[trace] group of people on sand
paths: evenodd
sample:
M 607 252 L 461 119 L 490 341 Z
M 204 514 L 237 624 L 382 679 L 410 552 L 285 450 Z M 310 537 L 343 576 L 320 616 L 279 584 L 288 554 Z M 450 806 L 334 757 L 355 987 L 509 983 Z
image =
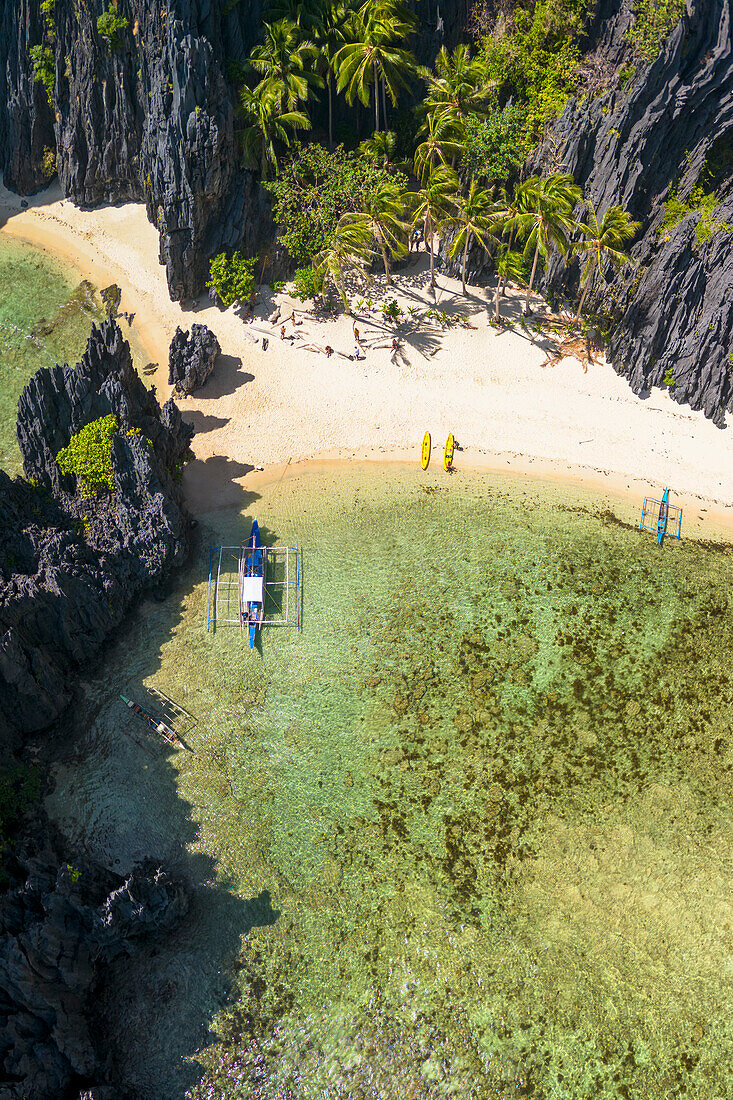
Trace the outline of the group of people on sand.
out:
M 336 350 L 329 344 L 323 345 L 314 342 L 297 344 L 299 349 L 325 354 L 328 359 L 335 354 L 352 361 L 366 360 L 366 350 L 358 327 L 354 321 L 353 326 L 354 352 L 350 355 Z M 274 326 L 279 324 L 279 337 L 281 341 L 295 342 L 302 340 L 302 335 L 296 331 L 288 332 L 287 327 L 290 323 L 294 330 L 302 325 L 303 321 L 297 318 L 294 308 L 286 318 L 281 319 L 279 305 L 274 312 L 268 317 L 268 321 Z M 401 341 L 395 335 L 389 344 L 373 346 L 378 347 L 390 347 L 393 355 L 401 348 Z M 253 318 L 253 311 L 254 303 L 251 299 L 247 304 L 248 311 L 244 319 L 250 322 Z M 269 336 L 262 336 L 262 348 L 264 352 L 268 350 L 270 340 Z
M 353 323 L 354 352 L 351 356 L 342 352 L 336 352 L 330 344 L 322 345 L 315 342 L 298 344 L 299 349 L 322 353 L 328 358 L 335 354 L 353 361 L 358 361 L 366 359 L 366 351 L 357 325 Z M 288 334 L 286 326 L 290 321 L 294 326 L 301 325 L 302 321 L 296 319 L 294 310 L 283 322 L 280 327 L 280 340 L 294 341 L 299 338 L 299 334 L 295 333 Z M 390 344 L 394 353 L 400 346 L 400 342 L 395 336 Z

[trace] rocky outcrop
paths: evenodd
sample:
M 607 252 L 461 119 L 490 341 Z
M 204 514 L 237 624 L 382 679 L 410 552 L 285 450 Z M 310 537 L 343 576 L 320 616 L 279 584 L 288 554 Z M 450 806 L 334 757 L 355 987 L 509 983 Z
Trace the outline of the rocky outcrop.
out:
M 235 135 L 233 94 L 226 77 L 227 64 L 243 60 L 259 32 L 259 2 L 232 4 L 216 0 L 174 0 L 162 6 L 139 0 L 120 0 L 116 9 L 129 23 L 113 47 L 96 30 L 101 9 L 96 0 L 56 0 L 50 24 L 42 15 L 39 0 L 6 0 L 0 18 L 0 164 L 6 185 L 25 194 L 46 185 L 54 152 L 60 181 L 67 196 L 82 206 L 133 199 L 146 202 L 150 219 L 160 231 L 160 259 L 166 265 L 170 295 L 176 299 L 199 293 L 208 274 L 209 258 L 223 248 L 241 246 L 252 253 L 271 227 L 266 202 L 252 173 L 242 170 Z M 51 51 L 55 76 L 51 106 L 43 84 L 34 81 L 30 48 L 44 44 Z
M 106 1082 L 104 1055 L 95 1039 L 94 1002 L 102 992 L 107 964 L 121 955 L 133 953 L 138 942 L 168 931 L 188 912 L 189 891 L 154 863 L 147 860 L 124 880 L 89 859 L 62 855 L 60 842 L 45 823 L 3 860 L 7 886 L 0 900 L 0 1062 L 2 1066 L 2 1095 L 10 1100 L 46 1100 L 79 1094 L 112 1100 L 120 1094 Z
M 193 324 L 189 333 L 177 328 L 169 348 L 169 384 L 173 386 L 176 392 L 187 395 L 202 387 L 213 371 L 216 360 L 221 353 L 221 348 L 215 334 L 205 325 Z
M 622 204 L 643 227 L 632 250 L 635 268 L 624 271 L 588 301 L 590 308 L 607 309 L 612 328 L 608 357 L 638 394 L 673 377 L 673 398 L 702 410 L 719 426 L 724 426 L 726 409 L 733 407 L 733 366 L 728 359 L 733 335 L 733 299 L 730 294 L 733 253 L 733 48 L 730 0 L 689 0 L 686 13 L 652 64 L 638 64 L 624 36 L 632 20 L 629 0 L 607 0 L 600 10 L 590 43 L 616 71 L 612 86 L 600 95 L 571 103 L 548 134 L 535 167 L 548 168 L 559 165 L 573 174 L 600 213 L 613 204 Z M 684 204 L 699 182 L 707 193 L 715 192 L 719 203 L 712 219 L 710 240 L 695 240 L 701 213 L 692 209 L 672 231 L 664 230 L 665 204 L 673 187 Z M 544 286 L 554 293 L 577 293 L 578 268 L 552 263 Z M 625 87 L 619 87 L 618 74 L 623 65 L 635 70 Z
M 171 400 L 161 409 L 134 372 L 128 346 L 114 320 L 92 330 L 86 353 L 76 367 L 41 368 L 29 382 L 19 400 L 18 433 L 27 480 L 12 480 L 0 470 L 0 697 L 0 745 L 14 749 L 32 732 L 47 728 L 70 701 L 75 671 L 95 654 L 140 592 L 160 584 L 186 557 L 189 526 L 178 481 L 193 433 Z M 115 413 L 121 427 L 114 437 L 111 456 L 115 491 L 95 499 L 79 498 L 73 478 L 63 478 L 54 457 L 78 429 L 108 413 Z

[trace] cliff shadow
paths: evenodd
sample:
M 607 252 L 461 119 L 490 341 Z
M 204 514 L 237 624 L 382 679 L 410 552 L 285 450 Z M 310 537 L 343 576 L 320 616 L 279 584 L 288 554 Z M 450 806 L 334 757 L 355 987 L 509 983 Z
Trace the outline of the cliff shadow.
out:
M 87 678 L 72 717 L 78 738 L 59 770 L 55 798 L 58 824 L 71 843 L 123 876 L 140 860 L 151 858 L 189 886 L 190 909 L 174 928 L 135 940 L 132 949 L 107 965 L 94 1005 L 94 1027 L 99 1049 L 108 1056 L 108 1070 L 125 1094 L 145 1100 L 179 1100 L 201 1077 L 193 1057 L 215 1039 L 210 1030 L 213 1017 L 235 994 L 242 940 L 256 929 L 276 925 L 281 913 L 272 905 L 273 873 L 259 856 L 247 875 L 249 889 L 224 870 L 213 853 L 221 847 L 207 832 L 211 806 L 219 827 L 241 811 L 218 714 L 218 677 L 225 671 L 223 647 L 239 638 L 236 629 L 228 638 L 211 636 L 204 630 L 209 536 L 216 538 L 243 524 L 240 515 L 224 518 L 223 528 L 207 532 L 189 567 L 178 578 L 167 600 L 144 597 L 132 611 Z M 172 748 L 118 697 L 123 694 L 158 717 L 156 699 L 147 692 L 147 685 L 164 692 L 199 720 L 184 736 L 192 752 Z
M 197 436 L 224 427 L 230 422 L 230 418 L 225 418 L 209 415 L 204 413 L 199 410 L 181 410 L 184 421 L 193 427 Z
M 183 475 L 183 485 L 185 498 L 190 510 L 196 514 L 226 508 L 237 508 L 241 510 L 247 508 L 260 497 L 257 493 L 247 490 L 239 481 L 254 470 L 254 465 L 238 462 L 223 455 L 214 455 L 203 459 L 195 459 L 187 463 Z
M 213 372 L 202 387 L 197 391 L 196 396 L 197 400 L 212 400 L 235 393 L 242 386 L 254 380 L 254 375 L 242 369 L 242 361 L 239 357 L 223 354 L 217 357 Z

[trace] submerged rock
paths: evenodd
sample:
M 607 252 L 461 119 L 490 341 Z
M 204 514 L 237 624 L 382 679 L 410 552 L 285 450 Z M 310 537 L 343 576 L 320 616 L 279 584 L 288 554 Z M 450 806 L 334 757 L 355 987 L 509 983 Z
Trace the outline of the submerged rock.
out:
M 86 351 L 76 367 L 40 368 L 25 388 L 19 401 L 18 434 L 27 480 L 12 480 L 0 469 L 0 698 L 0 746 L 16 749 L 30 733 L 47 728 L 69 703 L 77 670 L 98 653 L 102 644 L 140 593 L 164 581 L 171 569 L 182 564 L 188 549 L 188 520 L 178 482 L 193 433 L 171 400 L 162 409 L 134 372 L 129 347 L 115 322 L 107 321 L 93 328 Z M 111 460 L 115 492 L 84 500 L 77 495 L 73 477 L 63 477 L 54 457 L 89 422 L 112 413 L 118 418 L 120 429 L 113 438 Z
M 190 334 L 177 328 L 169 349 L 169 384 L 173 386 L 176 392 L 187 395 L 192 393 L 204 384 L 213 371 L 216 360 L 221 353 L 221 348 L 215 335 L 206 325 L 192 324 Z

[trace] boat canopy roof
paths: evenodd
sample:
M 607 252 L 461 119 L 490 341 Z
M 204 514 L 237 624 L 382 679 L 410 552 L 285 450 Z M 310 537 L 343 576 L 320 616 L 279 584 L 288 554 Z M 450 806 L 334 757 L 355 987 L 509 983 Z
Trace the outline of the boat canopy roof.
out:
M 258 603 L 263 603 L 263 577 L 245 577 L 242 578 L 242 602 L 247 603 L 251 602 Z

